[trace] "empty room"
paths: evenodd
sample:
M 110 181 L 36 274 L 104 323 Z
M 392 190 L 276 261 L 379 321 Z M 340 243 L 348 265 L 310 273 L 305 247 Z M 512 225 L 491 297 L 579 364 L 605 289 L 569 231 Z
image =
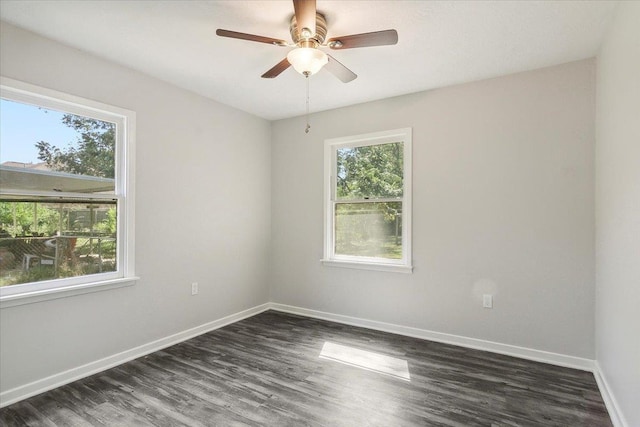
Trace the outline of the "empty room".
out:
M 640 1 L 326 1 L 322 0 L 134 1 L 1 0 L 0 9 L 0 426 L 640 426 Z

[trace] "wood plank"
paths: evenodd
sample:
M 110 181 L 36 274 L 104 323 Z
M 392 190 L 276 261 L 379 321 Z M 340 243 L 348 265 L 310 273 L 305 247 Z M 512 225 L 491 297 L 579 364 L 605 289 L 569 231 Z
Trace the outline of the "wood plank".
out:
M 434 425 L 453 426 L 497 425 L 512 426 L 527 425 L 558 426 L 581 425 L 610 426 L 611 422 L 591 373 L 470 349 L 276 312 L 268 311 L 128 363 L 12 405 L 0 410 L 0 425 L 89 425 L 276 426 Z M 382 355 L 407 362 L 409 380 L 379 373 L 371 366 Z M 349 347 L 356 356 L 350 365 L 319 357 L 327 342 L 340 349 L 340 358 L 349 358 Z M 356 366 L 363 358 L 367 360 L 366 370 Z

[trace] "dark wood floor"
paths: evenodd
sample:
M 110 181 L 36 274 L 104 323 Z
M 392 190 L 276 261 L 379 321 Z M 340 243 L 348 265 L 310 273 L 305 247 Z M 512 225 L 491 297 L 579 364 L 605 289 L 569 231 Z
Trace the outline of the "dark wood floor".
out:
M 611 426 L 610 420 L 591 373 L 504 356 L 323 321 L 269 311 L 84 379 L 12 405 L 0 410 L 0 425 L 69 426 L 183 426 L 230 426 L 241 425 L 264 426 L 541 426 Z M 319 357 L 327 341 L 335 349 L 353 348 L 357 357 L 369 352 L 394 358 L 387 375 L 377 372 Z M 393 373 L 405 362 L 408 369 L 409 380 Z M 373 360 L 384 364 L 386 359 L 375 355 Z

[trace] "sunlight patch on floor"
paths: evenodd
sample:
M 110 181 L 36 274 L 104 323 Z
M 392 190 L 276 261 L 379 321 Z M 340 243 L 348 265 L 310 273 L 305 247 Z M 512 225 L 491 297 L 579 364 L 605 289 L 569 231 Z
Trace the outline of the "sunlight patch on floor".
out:
M 338 344 L 332 343 L 327 341 L 324 344 L 321 352 L 319 356 L 320 358 L 334 361 L 348 365 L 390 376 L 407 381 L 411 381 L 408 367 L 408 362 L 404 359 L 397 358 Z

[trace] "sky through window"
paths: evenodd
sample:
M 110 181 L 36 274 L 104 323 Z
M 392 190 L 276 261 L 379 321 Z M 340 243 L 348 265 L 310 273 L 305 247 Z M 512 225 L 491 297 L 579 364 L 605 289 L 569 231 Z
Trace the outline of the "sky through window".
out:
M 38 151 L 35 144 L 42 140 L 46 141 L 55 146 L 61 148 L 65 147 L 76 140 L 79 135 L 77 131 L 63 124 L 62 119 L 64 113 L 58 111 L 45 109 L 30 105 L 1 99 L 0 104 L 0 163 L 11 161 L 26 163 L 38 163 L 42 161 L 38 159 Z

